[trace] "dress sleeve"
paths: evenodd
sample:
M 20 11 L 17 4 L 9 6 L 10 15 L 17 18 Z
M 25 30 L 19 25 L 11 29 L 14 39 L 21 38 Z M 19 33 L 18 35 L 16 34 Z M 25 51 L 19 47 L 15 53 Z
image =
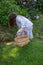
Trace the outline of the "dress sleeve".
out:
M 23 18 L 19 16 L 16 18 L 16 22 L 19 27 L 20 25 L 20 28 L 24 28 L 25 26 L 25 22 Z
M 21 24 L 21 28 L 25 28 L 25 23 L 22 19 Z

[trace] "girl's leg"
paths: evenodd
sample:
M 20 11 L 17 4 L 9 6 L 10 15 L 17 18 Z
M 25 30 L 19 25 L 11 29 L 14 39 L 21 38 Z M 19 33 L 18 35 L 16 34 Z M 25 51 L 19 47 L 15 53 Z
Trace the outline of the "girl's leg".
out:
M 33 34 L 31 30 L 29 33 L 30 40 L 31 39 L 33 38 Z
M 28 30 L 27 33 L 28 36 L 31 40 L 33 38 L 33 34 L 31 30 Z
M 34 38 L 33 37 L 33 33 L 32 31 L 33 29 L 33 25 L 31 28 L 27 30 L 27 34 L 30 39 Z

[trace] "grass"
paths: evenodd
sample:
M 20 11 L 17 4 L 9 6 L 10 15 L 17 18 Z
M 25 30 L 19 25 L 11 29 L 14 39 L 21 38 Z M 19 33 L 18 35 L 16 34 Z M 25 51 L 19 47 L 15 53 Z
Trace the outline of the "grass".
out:
M 34 27 L 33 33 L 34 32 L 34 39 L 31 40 L 31 42 L 27 45 L 23 47 L 16 47 L 13 45 L 13 42 L 9 42 L 4 44 L 3 42 L 2 45 L 0 45 L 0 65 L 43 65 L 43 40 L 42 39 L 38 39 L 38 35 L 37 35 L 39 31 L 38 30 L 39 28 L 38 27 Z M 14 29 L 12 30 L 12 33 L 14 33 L 15 34 L 16 32 L 14 31 Z M 15 32 L 15 33 L 14 32 Z M 41 34 L 41 33 L 40 34 Z
M 39 34 L 40 28 L 41 26 L 42 28 L 42 24 L 43 22 L 40 22 L 40 20 L 37 20 L 33 21 L 34 25 L 33 34 L 34 32 L 34 37 L 29 44 L 23 47 L 15 47 L 13 44 L 13 42 L 9 42 L 4 44 L 3 42 L 1 46 L 0 44 L 0 65 L 43 65 L 43 40 L 38 38 L 38 32 Z M 13 28 L 11 32 L 15 34 L 17 30 L 17 27 L 14 32 L 14 30 Z M 43 36 L 43 31 L 40 32 L 41 35 L 39 37 L 42 36 Z M 37 25 L 37 26 L 36 27 L 36 25 Z
M 8 43 L 5 44 L 7 45 L 2 45 L 0 48 L 0 65 L 43 65 L 43 41 L 39 41 L 36 39 L 32 39 L 34 40 L 30 40 L 32 41 L 27 45 L 23 47 L 17 47 L 13 46 L 12 42 Z
M 23 47 L 15 47 L 13 44 L 13 42 L 9 42 L 5 44 L 2 43 L 2 45 L 0 45 L 0 65 L 43 65 L 43 40 L 42 39 L 38 39 L 38 34 L 40 30 L 39 26 L 40 28 L 42 26 L 42 22 L 41 24 L 40 20 L 35 20 L 34 22 L 33 20 L 34 26 L 33 32 L 34 34 L 34 39 L 32 39 L 30 43 L 27 45 Z M 14 32 L 14 29 L 12 29 L 12 33 L 14 33 L 15 34 L 17 30 L 17 27 Z M 43 36 L 43 35 L 40 31 L 41 36 Z M 37 25 L 37 26 L 36 27 L 36 25 Z M 42 32 L 43 32 L 43 31 L 42 30 Z

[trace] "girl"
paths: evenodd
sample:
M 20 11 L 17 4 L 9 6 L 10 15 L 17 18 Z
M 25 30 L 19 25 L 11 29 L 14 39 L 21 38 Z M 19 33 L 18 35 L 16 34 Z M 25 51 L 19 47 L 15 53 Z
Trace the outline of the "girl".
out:
M 22 35 L 27 34 L 27 35 L 31 40 L 33 37 L 33 32 L 32 34 L 33 27 L 33 23 L 29 20 L 23 16 L 19 15 L 14 14 L 16 13 L 11 13 L 9 16 L 9 23 L 10 27 L 12 27 L 16 25 L 20 28 L 19 29 L 17 32 L 17 35 Z

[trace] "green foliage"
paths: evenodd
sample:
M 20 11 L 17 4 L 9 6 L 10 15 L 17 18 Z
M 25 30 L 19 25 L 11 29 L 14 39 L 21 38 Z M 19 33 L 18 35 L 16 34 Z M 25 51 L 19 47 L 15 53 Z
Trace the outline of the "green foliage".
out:
M 27 14 L 27 12 L 23 9 L 21 9 L 17 4 L 16 6 L 16 2 L 13 0 L 14 1 L 10 0 L 5 1 L 7 0 L 2 0 L 0 3 L 0 24 L 3 24 L 1 25 L 7 26 L 8 24 L 8 15 L 13 12 L 18 13 L 16 14 L 20 14 L 26 16 Z
M 41 11 L 43 14 L 43 0 L 39 0 L 38 3 L 38 7 L 40 12 Z
M 42 13 L 43 11 L 43 0 L 40 0 L 36 2 L 33 0 L 19 0 L 21 1 L 17 0 L 1 0 L 0 3 L 0 24 L 5 25 L 3 26 L 8 26 L 8 15 L 12 12 L 16 12 L 14 13 L 20 14 L 24 16 L 29 17 L 29 15 L 31 19 L 36 19 L 33 17 L 39 15 L 39 9 Z M 23 2 L 26 2 L 26 4 L 23 4 Z
M 43 12 L 43 0 L 19 0 L 21 1 L 17 0 L 16 1 L 16 2 L 20 7 L 25 9 L 28 13 L 29 14 L 31 19 L 35 19 L 35 17 L 33 17 L 39 15 L 39 11 L 42 12 Z
M 8 26 L 8 15 L 12 12 L 16 12 L 14 13 L 20 14 L 24 16 L 29 17 L 32 19 L 36 19 L 33 17 L 39 15 L 39 10 L 43 12 L 43 0 L 38 0 L 40 1 L 36 2 L 33 0 L 19 0 L 21 1 L 17 0 L 1 0 L 0 3 L 0 24 L 5 25 L 3 26 Z M 26 4 L 23 4 L 23 2 L 26 2 Z
M 13 46 L 13 42 L 6 43 L 5 45 L 0 46 L 0 65 L 43 65 L 43 41 L 39 41 L 35 39 L 31 41 L 30 44 L 27 45 L 23 47 L 17 47 Z

